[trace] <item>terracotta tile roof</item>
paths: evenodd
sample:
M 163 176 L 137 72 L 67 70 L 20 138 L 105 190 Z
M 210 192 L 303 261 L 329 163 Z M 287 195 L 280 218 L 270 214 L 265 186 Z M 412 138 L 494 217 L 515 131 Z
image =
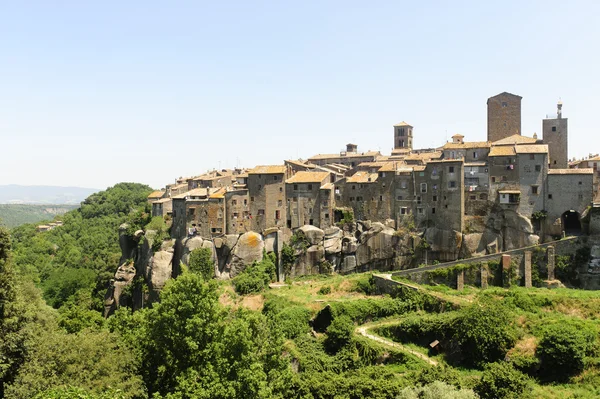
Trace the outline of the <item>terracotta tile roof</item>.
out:
M 358 171 L 353 175 L 347 178 L 347 183 L 371 183 L 376 181 L 378 177 L 378 173 L 372 173 L 365 171 Z
M 403 126 L 413 127 L 414 126 L 410 125 L 404 121 L 403 121 L 399 123 L 394 125 L 394 127 L 398 127 Z
M 413 153 L 406 156 L 405 159 L 407 161 L 424 161 L 424 162 L 432 160 L 441 158 L 443 154 L 439 151 L 434 151 L 436 152 Z
M 499 156 L 511 156 L 516 154 L 514 147 L 515 146 L 492 146 L 492 147 L 489 154 L 490 157 Z
M 513 190 L 508 189 L 504 190 L 498 190 L 499 193 L 504 194 L 521 194 L 521 191 L 519 190 Z
M 569 169 L 549 169 L 548 172 L 549 175 L 567 175 L 586 174 L 593 174 L 594 170 L 591 168 L 571 168 Z
M 285 160 L 284 163 L 299 167 L 310 168 L 315 168 L 315 165 L 308 164 L 301 160 Z
M 538 139 L 530 137 L 524 136 L 517 134 L 513 135 L 505 138 L 494 142 L 492 144 L 496 146 L 499 145 L 504 145 L 525 144 L 535 144 L 538 140 Z
M 480 148 L 487 148 L 491 147 L 491 142 L 490 142 L 484 141 L 486 142 L 475 142 L 453 143 L 448 142 L 442 147 L 444 150 L 451 149 L 459 149 Z
M 225 187 L 224 187 L 217 189 L 214 193 L 210 194 L 209 198 L 213 199 L 217 199 L 224 198 L 227 190 Z
M 517 154 L 521 153 L 525 154 L 540 153 L 548 153 L 549 149 L 548 150 L 548 145 L 544 144 L 533 144 L 531 145 L 519 145 L 515 146 L 515 151 Z
M 334 184 L 330 182 L 328 183 L 327 183 L 320 187 L 320 189 L 325 190 L 330 190 L 334 188 Z
M 381 155 L 379 151 L 368 151 L 361 153 L 343 153 L 346 155 L 338 154 L 318 154 L 308 159 L 308 161 L 314 160 L 329 159 L 351 158 L 370 157 L 368 156 L 375 157 Z
M 165 191 L 157 190 L 158 191 L 154 191 L 150 194 L 149 194 L 147 198 L 151 199 L 154 198 L 162 198 L 162 197 L 165 193 Z
M 397 161 L 395 162 L 386 162 L 379 170 L 379 172 L 395 172 L 398 168 L 399 167 L 403 167 L 407 165 L 403 162 L 399 162 Z
M 283 174 L 287 171 L 285 165 L 260 165 L 262 166 L 257 166 L 249 171 L 248 170 L 248 174 Z
M 162 199 L 152 202 L 154 203 L 159 204 L 168 203 L 166 202 L 170 202 L 173 200 L 170 198 L 162 198 Z
M 464 166 L 466 167 L 477 166 L 487 166 L 487 163 L 485 162 L 465 162 Z
M 329 177 L 329 172 L 316 172 L 300 171 L 290 178 L 286 180 L 286 183 L 319 183 L 319 184 Z
M 393 149 L 392 151 L 392 155 L 405 154 L 411 153 L 410 152 L 411 150 L 407 148 L 399 148 L 397 149 Z
M 422 165 L 418 165 L 413 167 L 413 171 L 417 171 L 421 172 L 419 171 L 423 171 L 427 168 L 426 167 Z
M 490 96 L 490 100 L 492 98 L 503 96 L 506 95 L 520 98 L 521 100 L 522 98 L 522 97 L 518 95 L 513 94 L 508 92 L 503 92 L 491 97 Z

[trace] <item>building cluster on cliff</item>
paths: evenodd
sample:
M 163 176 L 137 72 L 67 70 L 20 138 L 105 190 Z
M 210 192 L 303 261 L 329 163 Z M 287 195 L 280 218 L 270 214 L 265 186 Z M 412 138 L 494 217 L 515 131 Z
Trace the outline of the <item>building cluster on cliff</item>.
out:
M 324 229 L 344 220 L 353 219 L 380 222 L 396 229 L 404 228 L 425 229 L 433 227 L 465 233 L 477 219 L 489 214 L 492 208 L 510 210 L 531 219 L 536 234 L 544 240 L 561 235 L 568 230 L 581 230 L 581 220 L 598 190 L 600 157 L 590 155 L 589 159 L 575 161 L 568 158 L 568 120 L 562 116 L 562 102 L 558 103 L 556 117 L 542 120 L 542 137 L 521 135 L 521 96 L 504 92 L 488 99 L 488 128 L 486 141 L 468 141 L 459 133 L 441 147 L 432 149 L 413 149 L 413 126 L 403 121 L 393 127 L 394 148 L 389 156 L 377 152 L 359 152 L 356 144 L 348 144 L 345 151 L 335 154 L 317 154 L 305 160 L 288 160 L 279 165 L 263 165 L 248 169 L 216 170 L 196 177 L 182 178 L 149 196 L 154 216 L 170 215 L 173 221 L 171 234 L 175 239 L 195 234 L 207 238 L 228 234 L 237 234 L 253 231 L 261 233 L 274 229 L 286 230 L 311 225 Z

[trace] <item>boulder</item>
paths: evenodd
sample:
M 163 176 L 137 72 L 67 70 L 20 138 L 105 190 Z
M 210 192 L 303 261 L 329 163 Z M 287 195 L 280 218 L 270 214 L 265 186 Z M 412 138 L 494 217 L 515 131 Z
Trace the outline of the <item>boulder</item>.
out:
M 356 261 L 358 266 L 366 265 L 376 260 L 391 259 L 395 257 L 395 247 L 399 239 L 394 230 L 390 228 L 386 228 L 382 223 L 372 223 L 372 228 L 368 231 L 362 234 L 360 238 L 360 243 L 356 251 Z
M 261 235 L 255 232 L 248 232 L 241 235 L 232 249 L 228 259 L 229 275 L 233 278 L 244 270 L 246 266 L 251 264 L 256 261 L 261 261 L 263 257 L 264 243 Z
M 267 253 L 272 252 L 276 252 L 276 247 L 275 249 L 277 237 L 277 230 L 274 231 L 271 231 L 267 234 L 264 235 L 265 249 Z
M 351 236 L 347 237 L 343 237 L 342 242 L 342 253 L 345 254 L 352 254 L 356 252 L 358 247 L 358 243 L 357 239 Z
M 429 251 L 436 252 L 438 260 L 445 261 L 454 260 L 458 258 L 462 244 L 462 233 L 454 230 L 443 230 L 435 227 L 426 229 L 424 237 L 429 247 Z
M 357 265 L 357 261 L 356 256 L 352 255 L 348 255 L 350 256 L 345 256 L 343 259 L 342 266 L 340 271 L 341 273 L 345 273 L 350 272 L 356 269 Z
M 317 245 L 321 243 L 324 237 L 324 231 L 315 226 L 309 225 L 304 225 L 297 230 L 297 233 L 304 236 L 308 241 L 312 245 Z
M 325 255 L 333 255 L 342 252 L 342 245 L 343 231 L 336 227 L 331 227 L 333 228 L 326 229 L 323 244 L 325 251 Z
M 318 274 L 320 271 L 319 267 L 321 263 L 325 260 L 324 256 L 325 252 L 322 244 L 320 245 L 314 245 L 308 248 L 300 254 L 298 256 L 292 270 L 292 276 L 296 276 L 314 274 Z
M 164 251 L 160 251 L 155 253 L 150 259 L 147 269 L 148 283 L 153 298 L 158 298 L 158 294 L 172 275 L 172 266 L 173 252 Z

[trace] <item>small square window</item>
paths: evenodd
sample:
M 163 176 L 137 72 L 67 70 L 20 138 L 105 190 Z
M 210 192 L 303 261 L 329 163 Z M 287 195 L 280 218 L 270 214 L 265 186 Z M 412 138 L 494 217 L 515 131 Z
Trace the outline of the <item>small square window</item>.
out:
M 455 170 L 454 166 L 450 166 L 449 169 L 449 173 L 454 173 L 454 168 Z
M 556 126 L 553 126 L 552 129 L 553 132 L 556 132 Z
M 397 200 L 399 201 L 403 200 L 403 196 L 397 196 Z
M 308 184 L 308 190 L 312 190 L 312 184 Z
M 435 203 L 437 200 L 437 196 L 434 195 L 432 199 Z
M 293 185 L 293 190 L 296 190 L 294 191 L 298 190 L 298 185 L 296 184 Z
M 529 159 L 531 160 L 535 160 L 535 154 L 529 154 Z
M 552 199 L 553 195 L 552 197 L 552 194 L 548 194 L 548 199 Z
M 419 208 L 417 209 L 418 213 L 419 214 L 423 214 L 423 208 Z
M 506 108 L 507 106 L 507 102 L 502 102 L 501 104 L 503 108 Z
M 582 185 L 582 181 L 579 181 L 578 184 L 581 185 Z
M 456 188 L 456 181 L 450 181 L 448 185 L 449 188 Z
M 541 170 L 541 165 L 535 165 L 535 170 L 536 172 L 540 172 Z
M 435 214 L 436 209 L 434 206 L 432 209 L 432 214 Z
M 537 195 L 538 193 L 538 186 L 532 186 L 531 189 L 532 190 L 532 194 Z

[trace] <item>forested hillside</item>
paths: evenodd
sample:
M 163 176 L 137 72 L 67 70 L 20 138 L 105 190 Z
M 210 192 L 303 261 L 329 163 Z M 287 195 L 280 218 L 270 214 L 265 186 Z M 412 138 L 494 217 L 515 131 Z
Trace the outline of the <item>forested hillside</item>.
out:
M 468 289 L 458 292 L 447 287 L 397 289 L 391 296 L 378 294 L 371 274 L 305 276 L 270 289 L 269 285 L 275 278 L 274 257 L 270 253 L 229 281 L 215 280 L 210 248 L 195 248 L 180 276 L 167 282 L 158 302 L 135 312 L 124 306 L 106 320 L 102 317 L 103 296 L 119 262 L 118 226 L 127 221 L 130 230 L 161 225 L 164 221 L 150 218 L 146 198 L 151 188 L 139 184 L 123 183 L 89 197 L 80 208 L 63 215 L 64 226 L 39 234 L 31 224 L 12 229 L 0 228 L 0 398 L 15 399 L 194 399 L 199 398 L 382 399 L 595 398 L 600 396 L 599 312 L 600 296 L 597 292 L 518 288 Z M 296 255 L 286 245 L 283 256 L 285 263 Z
M 18 204 L 0 204 L 0 224 L 2 224 L 9 228 L 13 228 L 23 224 L 31 223 L 31 224 L 49 220 L 53 220 L 55 216 L 63 214 L 79 207 L 79 205 L 40 205 Z

